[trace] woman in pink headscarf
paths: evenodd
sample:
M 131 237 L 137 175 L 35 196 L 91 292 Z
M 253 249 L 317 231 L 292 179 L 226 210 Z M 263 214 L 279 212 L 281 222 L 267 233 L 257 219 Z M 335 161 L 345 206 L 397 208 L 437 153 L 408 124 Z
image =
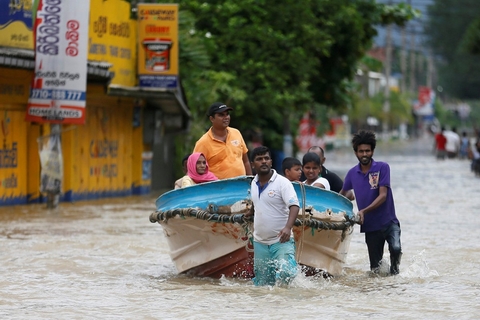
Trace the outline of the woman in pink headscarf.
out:
M 218 178 L 212 173 L 209 170 L 208 164 L 205 157 L 202 153 L 196 152 L 190 155 L 187 162 L 187 175 L 183 177 L 182 182 L 182 188 L 188 186 L 210 181 L 218 180 Z

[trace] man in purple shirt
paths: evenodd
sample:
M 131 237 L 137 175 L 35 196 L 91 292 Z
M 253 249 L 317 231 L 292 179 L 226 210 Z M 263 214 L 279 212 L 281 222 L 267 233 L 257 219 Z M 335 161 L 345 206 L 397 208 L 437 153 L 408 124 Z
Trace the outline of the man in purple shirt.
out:
M 359 211 L 357 213 L 361 227 L 360 232 L 365 233 L 365 241 L 367 245 L 370 263 L 371 272 L 378 273 L 383 256 L 385 241 L 388 243 L 390 255 L 390 272 L 393 276 L 399 273 L 399 267 L 402 254 L 400 238 L 401 233 L 400 224 L 396 216 L 394 202 L 390 182 L 390 168 L 388 164 L 384 162 L 377 162 L 372 159 L 376 143 L 376 139 L 375 134 L 371 131 L 361 130 L 352 137 L 352 145 L 355 153 L 360 163 L 348 171 L 340 194 L 346 195 L 349 190 L 353 189 Z

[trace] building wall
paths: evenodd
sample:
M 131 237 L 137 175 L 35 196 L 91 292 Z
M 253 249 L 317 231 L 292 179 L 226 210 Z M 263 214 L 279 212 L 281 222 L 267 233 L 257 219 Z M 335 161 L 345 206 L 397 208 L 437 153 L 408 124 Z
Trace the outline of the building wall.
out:
M 24 121 L 26 104 L 28 98 L 29 86 L 29 79 L 31 79 L 31 72 L 25 70 L 2 68 L 0 66 L 0 123 L 1 127 L 0 154 L 0 204 L 10 204 L 25 203 L 29 200 L 38 196 L 38 192 L 34 190 L 33 186 L 36 182 L 38 191 L 39 180 L 32 177 L 28 177 L 27 171 L 35 172 L 39 167 L 38 156 L 29 152 L 30 148 L 36 147 L 36 134 L 40 131 L 40 126 L 31 124 Z
M 132 182 L 135 176 L 132 170 L 133 150 L 133 130 L 132 123 L 134 99 L 106 96 L 103 91 L 103 87 L 98 85 L 89 85 L 87 89 L 87 113 L 85 126 L 66 126 L 62 135 L 62 144 L 64 159 L 65 182 L 64 187 L 64 200 L 70 201 L 75 200 L 90 199 L 128 195 L 132 194 Z
M 133 125 L 134 108 L 139 102 L 133 98 L 108 96 L 103 85 L 89 84 L 87 88 L 86 125 L 62 125 L 61 140 L 64 172 L 61 201 L 71 201 L 149 193 L 151 178 L 148 164 L 152 162 L 145 155 L 149 150 L 149 146 L 143 143 L 141 116 L 139 124 Z M 44 200 L 39 191 L 40 181 L 40 168 L 38 138 L 50 134 L 50 126 L 26 122 L 25 116 L 30 81 L 34 71 L 11 68 L 0 68 L 0 122 L 1 126 L 0 155 L 0 206 L 40 202 Z
M 183 101 L 172 111 L 170 96 L 165 99 L 165 92 L 160 92 L 155 96 L 155 90 L 141 93 L 137 91 L 137 21 L 131 18 L 130 2 L 123 0 L 91 0 L 90 5 L 88 62 L 89 66 L 89 81 L 95 78 L 104 84 L 89 82 L 87 87 L 86 116 L 86 125 L 61 125 L 61 143 L 63 162 L 63 176 L 61 201 L 70 201 L 150 193 L 152 182 L 152 164 L 154 159 L 162 159 L 162 165 L 155 169 L 159 180 L 158 186 L 173 186 L 173 137 L 167 137 L 154 155 L 153 143 L 144 140 L 144 121 L 149 115 L 144 113 L 147 98 L 158 109 L 164 109 L 162 99 L 166 100 L 166 112 L 178 117 L 178 111 L 184 114 Z M 9 57 L 1 62 L 19 67 L 0 67 L 0 122 L 2 131 L 0 137 L 0 206 L 44 201 L 44 195 L 40 194 L 40 182 L 41 170 L 38 139 L 50 135 L 50 125 L 26 122 L 25 116 L 33 72 L 31 64 L 13 64 Z M 10 27 L 0 30 L 0 47 L 9 47 L 14 59 L 31 60 L 33 56 L 14 50 L 20 48 L 26 51 L 33 50 L 32 7 L 25 2 L 16 9 L 21 10 L 23 19 L 14 14 L 3 23 Z M 10 43 L 13 34 L 26 41 Z M 163 140 L 164 131 L 157 131 L 158 136 Z M 183 131 L 187 125 L 182 124 L 176 131 Z M 109 95 L 105 89 L 109 81 Z M 118 90 L 112 93 L 112 87 Z

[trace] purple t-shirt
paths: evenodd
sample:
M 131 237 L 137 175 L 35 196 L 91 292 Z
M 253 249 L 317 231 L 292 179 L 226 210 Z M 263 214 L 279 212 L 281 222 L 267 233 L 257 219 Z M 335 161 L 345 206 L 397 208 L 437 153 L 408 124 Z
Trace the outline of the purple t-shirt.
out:
M 364 215 L 364 222 L 360 229 L 360 232 L 368 232 L 380 230 L 392 222 L 398 222 L 395 211 L 393 196 L 390 184 L 390 168 L 388 164 L 384 162 L 377 162 L 372 159 L 372 164 L 367 174 L 362 173 L 361 168 L 359 164 L 348 171 L 344 181 L 343 188 L 346 191 L 353 189 L 354 190 L 358 208 L 360 210 L 370 205 L 379 195 L 379 188 L 383 186 L 387 187 L 387 196 L 385 202 L 375 209 L 369 212 Z

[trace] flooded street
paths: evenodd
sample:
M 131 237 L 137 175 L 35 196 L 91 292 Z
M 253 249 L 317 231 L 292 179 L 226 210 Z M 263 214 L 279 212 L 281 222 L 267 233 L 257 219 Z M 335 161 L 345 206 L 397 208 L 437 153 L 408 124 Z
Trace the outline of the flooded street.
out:
M 432 140 L 425 138 L 411 143 L 399 142 L 400 146 L 378 144 L 374 159 L 390 163 L 392 186 L 398 217 L 401 223 L 403 255 L 400 274 L 394 277 L 370 277 L 367 251 L 363 236 L 356 225 L 343 275 L 330 280 L 298 277 L 290 288 L 254 287 L 250 281 L 223 279 L 203 279 L 177 275 L 160 225 L 150 223 L 148 219 L 158 195 L 73 203 L 61 203 L 58 209 L 49 211 L 42 205 L 0 207 L 0 319 L 278 319 L 286 317 L 293 319 L 345 319 L 350 317 L 376 319 L 480 319 L 480 179 L 470 172 L 468 160 L 453 160 L 437 161 L 431 153 Z M 342 176 L 357 162 L 352 149 L 327 152 L 326 167 Z

